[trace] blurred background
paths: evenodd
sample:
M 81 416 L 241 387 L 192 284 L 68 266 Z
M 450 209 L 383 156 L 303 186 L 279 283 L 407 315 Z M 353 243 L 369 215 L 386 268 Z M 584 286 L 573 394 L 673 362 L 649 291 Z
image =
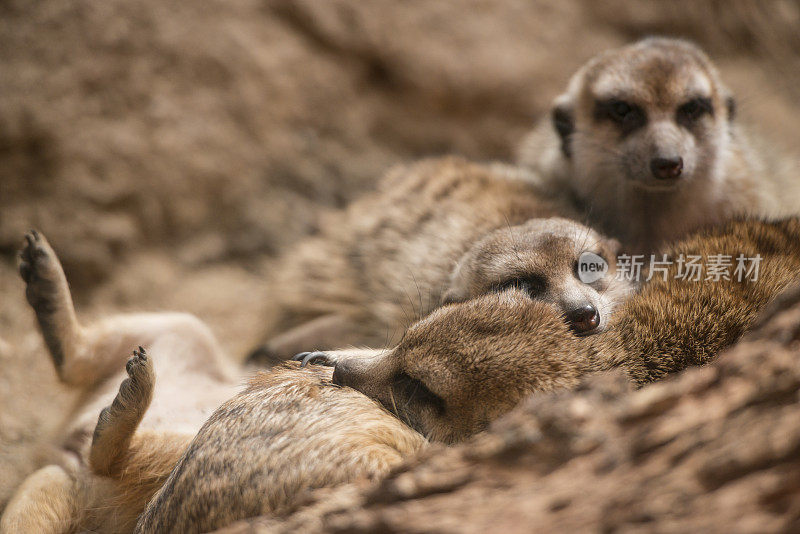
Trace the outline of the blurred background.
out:
M 160 0 L 4 0 L 0 1 L 0 435 L 0 509 L 17 480 L 41 460 L 37 447 L 63 412 L 69 395 L 61 389 L 42 349 L 16 273 L 16 255 L 23 233 L 31 226 L 43 230 L 63 260 L 79 308 L 89 316 L 124 310 L 180 309 L 193 312 L 209 322 L 233 357 L 241 358 L 257 337 L 259 313 L 270 303 L 263 282 L 273 258 L 303 236 L 314 233 L 325 216 L 371 188 L 390 165 L 430 155 L 455 153 L 479 160 L 513 158 L 516 145 L 580 65 L 597 52 L 655 33 L 696 40 L 715 60 L 739 101 L 739 119 L 782 148 L 800 151 L 800 1 L 673 0 L 661 2 L 566 0 L 451 1 L 335 0 L 318 1 L 222 0 L 167 2 Z

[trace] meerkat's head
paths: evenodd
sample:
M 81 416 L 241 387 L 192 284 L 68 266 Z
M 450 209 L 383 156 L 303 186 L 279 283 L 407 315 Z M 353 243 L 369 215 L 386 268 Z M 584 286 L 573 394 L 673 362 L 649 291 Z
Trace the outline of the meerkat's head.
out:
M 564 322 L 559 309 L 551 304 L 533 300 L 520 288 L 499 293 L 490 293 L 466 302 L 443 306 L 409 328 L 396 348 L 376 351 L 352 350 L 311 353 L 310 361 L 334 366 L 333 383 L 355 389 L 378 401 L 414 429 L 430 439 L 449 443 L 461 440 L 485 428 L 490 422 L 510 410 L 529 394 L 574 387 L 584 375 L 597 368 L 598 362 L 588 355 L 589 341 L 603 337 L 582 338 L 575 335 Z
M 571 329 L 579 335 L 593 334 L 605 329 L 612 311 L 630 293 L 631 285 L 616 278 L 616 258 L 620 245 L 616 240 L 606 238 L 587 227 L 565 218 L 533 219 L 524 224 L 495 231 L 474 245 L 460 260 L 451 277 L 450 285 L 444 295 L 445 303 L 462 302 L 490 292 L 519 291 L 532 299 L 554 304 L 560 310 Z M 586 257 L 596 261 L 603 269 L 586 273 L 589 266 Z
M 691 182 L 717 179 L 721 174 L 719 167 L 728 142 L 729 126 L 735 111 L 735 103 L 729 92 L 721 83 L 717 70 L 707 56 L 696 46 L 686 41 L 664 38 L 648 38 L 625 47 L 600 54 L 583 66 L 572 78 L 565 93 L 556 99 L 552 112 L 552 122 L 561 142 L 561 151 L 571 165 L 578 190 L 588 195 L 604 189 L 622 180 L 624 185 L 652 191 L 677 189 Z

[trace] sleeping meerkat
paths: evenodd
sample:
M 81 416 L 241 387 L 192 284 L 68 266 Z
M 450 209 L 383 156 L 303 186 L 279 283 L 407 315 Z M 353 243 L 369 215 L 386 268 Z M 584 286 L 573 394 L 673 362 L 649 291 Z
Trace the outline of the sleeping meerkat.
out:
M 482 165 L 451 157 L 423 161 L 391 171 L 378 191 L 354 203 L 316 237 L 307 240 L 283 257 L 271 287 L 264 345 L 252 353 L 250 360 L 259 363 L 288 359 L 302 350 L 339 348 L 345 346 L 386 346 L 395 343 L 406 327 L 448 299 L 464 299 L 507 283 L 527 283 L 531 296 L 559 304 L 571 325 L 587 334 L 602 324 L 627 292 L 629 284 L 611 281 L 618 244 L 581 224 L 548 217 L 570 217 L 572 208 L 549 198 L 533 185 L 527 172 L 505 165 Z M 599 253 L 612 266 L 608 278 L 592 286 L 578 287 L 574 267 L 582 248 Z M 492 268 L 482 269 L 476 259 L 492 263 Z M 491 280 L 468 279 L 472 276 L 489 276 Z M 530 219 L 547 219 L 527 225 Z
M 735 119 L 735 99 L 723 84 L 713 63 L 698 47 L 686 41 L 664 38 L 648 38 L 627 46 L 599 54 L 578 70 L 570 81 L 565 92 L 555 100 L 549 120 L 543 120 L 522 145 L 518 162 L 536 171 L 555 194 L 571 199 L 577 209 L 599 230 L 622 241 L 626 251 L 648 253 L 696 228 L 746 214 L 772 217 L 796 215 L 800 201 L 800 185 L 796 179 L 797 161 L 792 166 L 787 158 L 771 157 L 765 147 L 752 148 Z
M 561 312 L 571 330 L 579 335 L 596 334 L 606 328 L 614 310 L 631 292 L 633 283 L 616 275 L 616 260 L 619 244 L 615 241 L 604 238 L 591 229 L 567 219 L 551 218 L 547 219 L 533 219 L 523 224 L 494 231 L 473 245 L 457 263 L 442 299 L 445 304 L 465 301 L 489 292 L 503 291 L 511 287 L 520 289 L 532 299 L 554 304 Z M 607 263 L 608 271 L 594 279 L 582 279 L 579 270 L 579 261 L 584 253 L 594 254 Z
M 457 304 L 441 307 L 408 329 L 400 343 L 393 350 L 321 352 L 297 355 L 305 363 L 320 363 L 334 366 L 333 383 L 357 389 L 377 400 L 411 426 L 434 441 L 455 442 L 481 430 L 529 394 L 574 387 L 585 375 L 621 366 L 636 385 L 643 385 L 693 365 L 705 364 L 738 339 L 776 295 L 800 279 L 800 219 L 789 219 L 782 221 L 736 220 L 697 233 L 666 249 L 669 260 L 698 255 L 706 259 L 719 255 L 761 259 L 756 279 L 731 276 L 717 280 L 676 278 L 681 263 L 674 261 L 666 276 L 654 277 L 622 304 L 605 331 L 585 338 L 576 337 L 562 320 L 558 309 L 551 304 L 530 300 L 525 293 L 514 287 Z
M 228 488 L 236 498 L 223 512 L 237 519 L 245 512 L 264 513 L 292 505 L 307 489 L 378 476 L 423 445 L 424 439 L 363 394 L 330 384 L 330 369 L 301 370 L 284 368 L 252 378 L 248 388 L 226 403 L 239 388 L 238 372 L 233 372 L 211 332 L 201 321 L 187 314 L 159 313 L 118 316 L 84 327 L 76 317 L 66 279 L 56 255 L 43 236 L 33 232 L 27 235 L 19 271 L 26 283 L 26 295 L 34 311 L 60 380 L 83 393 L 80 403 L 65 426 L 64 455 L 79 458 L 41 468 L 24 481 L 6 507 L 0 520 L 1 533 L 131 532 L 149 500 L 163 484 L 198 432 L 219 431 L 240 454 L 226 456 L 224 450 L 215 458 L 232 468 L 213 484 L 198 484 L 193 495 L 202 500 Z M 237 476 L 263 474 L 255 484 L 240 486 Z M 197 523 L 196 529 L 222 518 L 218 513 Z M 222 443 L 206 442 L 199 455 Z M 189 500 L 184 512 L 202 504 Z M 128 358 L 130 347 L 141 346 Z M 166 519 L 185 517 L 166 514 Z

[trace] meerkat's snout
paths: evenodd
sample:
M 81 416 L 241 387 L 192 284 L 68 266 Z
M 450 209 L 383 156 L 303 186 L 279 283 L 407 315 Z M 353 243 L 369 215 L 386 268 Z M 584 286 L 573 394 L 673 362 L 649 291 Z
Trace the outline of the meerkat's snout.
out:
M 640 136 L 632 136 L 629 142 L 624 142 L 621 147 L 624 153 L 630 156 L 621 158 L 625 175 L 636 184 L 661 188 L 678 186 L 681 182 L 692 178 L 695 168 L 695 154 L 702 149 L 694 133 L 680 126 L 677 114 L 671 109 L 658 114 L 656 110 L 649 110 L 649 124 L 644 127 Z
M 679 156 L 677 157 L 665 158 L 659 157 L 653 158 L 650 163 L 650 168 L 655 178 L 663 180 L 671 180 L 680 177 L 683 170 L 683 158 Z

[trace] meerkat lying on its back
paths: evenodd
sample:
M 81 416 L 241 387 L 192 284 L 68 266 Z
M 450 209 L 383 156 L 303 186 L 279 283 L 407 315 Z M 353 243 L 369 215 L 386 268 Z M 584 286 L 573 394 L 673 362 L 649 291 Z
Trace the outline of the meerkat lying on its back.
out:
M 0 524 L 0 532 L 25 532 L 54 533 L 79 531 L 130 532 L 146 503 L 162 483 L 198 429 L 217 406 L 235 392 L 234 370 L 223 357 L 209 329 L 193 316 L 175 313 L 139 314 L 113 317 L 88 326 L 81 325 L 76 316 L 66 279 L 57 256 L 42 235 L 31 232 L 21 253 L 20 273 L 26 284 L 26 295 L 36 317 L 60 381 L 83 395 L 63 426 L 63 439 L 58 443 L 63 459 L 60 464 L 47 466 L 27 477 L 5 509 Z M 156 362 L 139 350 L 129 360 L 130 350 L 140 344 L 148 347 Z M 155 372 L 163 384 L 154 392 Z
M 165 507 L 162 519 L 183 532 L 185 514 L 199 509 L 194 529 L 218 523 L 224 517 L 241 518 L 293 505 L 307 489 L 378 476 L 423 445 L 424 439 L 363 394 L 330 384 L 330 369 L 303 370 L 284 368 L 253 378 L 248 389 L 223 405 L 239 388 L 236 374 L 231 372 L 214 337 L 202 322 L 186 314 L 160 313 L 117 316 L 87 327 L 79 325 L 60 263 L 44 237 L 34 232 L 27 236 L 19 270 L 27 284 L 26 292 L 61 381 L 83 393 L 82 403 L 68 424 L 63 445 L 65 456 L 78 452 L 78 460 L 45 467 L 26 478 L 0 517 L 0 532 L 64 533 L 69 532 L 131 532 L 149 500 L 167 480 L 172 485 L 178 475 L 167 478 L 197 432 L 216 431 L 237 454 L 229 454 L 225 442 L 207 442 L 199 449 L 192 444 L 184 459 L 220 446 L 216 459 L 224 465 L 215 484 L 205 484 L 206 473 L 193 481 L 192 493 L 200 502 L 189 499 L 180 514 Z M 227 488 L 233 501 L 216 515 L 205 517 L 201 499 L 218 498 Z M 259 475 L 253 485 L 239 487 L 240 476 Z M 148 348 L 139 348 L 127 359 L 128 348 L 140 343 Z M 203 423 L 221 403 L 222 407 L 203 427 Z
M 570 332 L 553 305 L 529 300 L 526 294 L 515 287 L 457 304 L 444 306 L 411 327 L 394 349 L 370 352 L 333 351 L 298 355 L 305 363 L 322 363 L 334 366 L 333 383 L 357 389 L 380 401 L 384 406 L 430 439 L 448 442 L 459 441 L 480 430 L 531 393 L 574 387 L 585 375 L 622 366 L 636 385 L 646 384 L 693 365 L 704 365 L 743 334 L 764 307 L 788 286 L 800 280 L 800 219 L 792 219 L 771 223 L 754 220 L 738 220 L 693 235 L 666 250 L 672 262 L 666 276 L 655 276 L 617 310 L 606 331 L 582 339 Z M 707 261 L 718 255 L 761 259 L 755 280 L 729 273 L 728 278 L 694 280 L 679 277 L 680 257 L 700 256 Z
M 308 240 L 284 256 L 274 281 L 266 327 L 266 343 L 250 357 L 260 363 L 286 359 L 303 350 L 361 346 L 387 346 L 396 342 L 404 329 L 447 299 L 464 299 L 508 283 L 527 283 L 531 296 L 558 304 L 573 326 L 587 334 L 603 323 L 628 290 L 627 284 L 601 281 L 591 286 L 577 287 L 574 265 L 583 250 L 598 252 L 613 267 L 618 244 L 581 225 L 557 219 L 525 225 L 531 219 L 570 215 L 570 207 L 550 199 L 535 187 L 525 172 L 503 165 L 479 165 L 457 158 L 445 158 L 421 162 L 390 172 L 379 191 L 356 202 L 319 236 Z M 471 280 L 465 269 L 492 280 Z M 482 270 L 479 261 L 486 261 L 493 266 Z M 457 264 L 461 273 L 453 273 Z
M 519 163 L 538 172 L 557 195 L 570 199 L 597 229 L 622 241 L 625 248 L 634 252 L 652 253 L 660 246 L 704 225 L 718 223 L 744 213 L 771 217 L 797 215 L 800 204 L 800 185 L 796 179 L 797 164 L 791 169 L 786 158 L 768 157 L 762 147 L 754 151 L 734 120 L 735 102 L 709 58 L 696 45 L 676 39 L 651 38 L 595 56 L 572 77 L 565 93 L 556 99 L 551 115 L 522 144 Z

